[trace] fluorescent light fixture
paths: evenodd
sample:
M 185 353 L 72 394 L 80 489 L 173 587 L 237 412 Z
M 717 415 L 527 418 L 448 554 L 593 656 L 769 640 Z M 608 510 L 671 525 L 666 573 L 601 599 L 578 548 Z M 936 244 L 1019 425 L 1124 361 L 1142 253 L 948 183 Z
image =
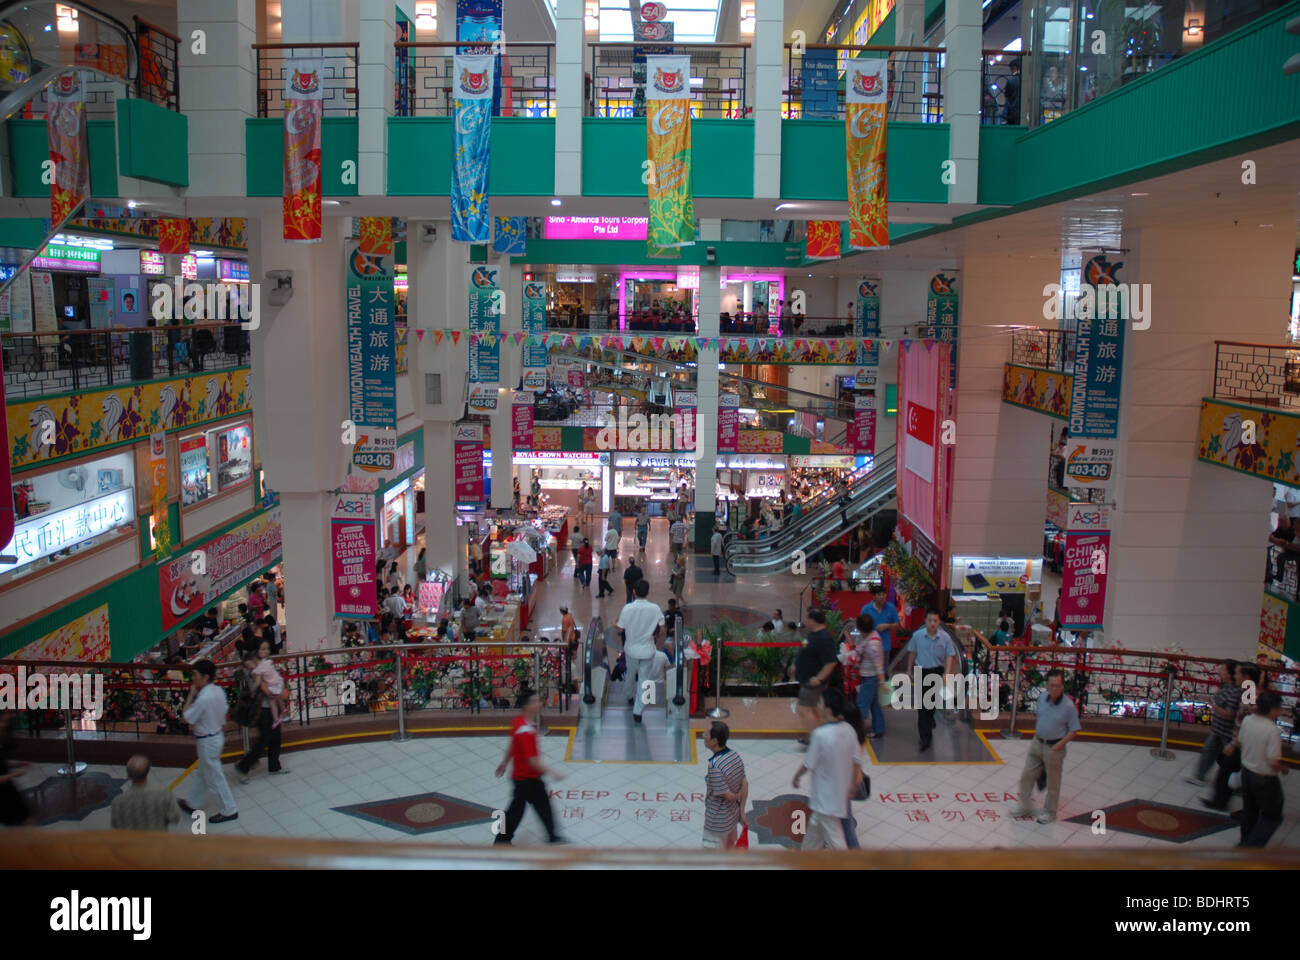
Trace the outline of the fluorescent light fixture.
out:
M 562 200 L 559 198 L 552 198 L 551 205 L 557 207 L 562 205 Z
M 1132 197 L 1144 197 L 1151 195 L 1147 192 L 1134 192 L 1129 195 Z

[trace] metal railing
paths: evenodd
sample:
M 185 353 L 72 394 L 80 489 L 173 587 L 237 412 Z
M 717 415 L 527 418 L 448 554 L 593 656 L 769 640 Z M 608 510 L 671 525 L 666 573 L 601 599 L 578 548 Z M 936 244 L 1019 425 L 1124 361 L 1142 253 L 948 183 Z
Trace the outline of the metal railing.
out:
M 0 333 L 0 347 L 3 351 L 5 398 L 13 400 L 172 377 L 195 372 L 225 370 L 248 366 L 250 354 L 249 333 L 238 323 L 202 323 L 156 327 L 63 331 L 55 333 Z
M 1018 125 L 1022 123 L 1022 85 L 1021 76 L 1029 61 L 1028 56 L 1023 54 L 1009 54 L 1000 50 L 983 50 L 981 64 L 981 88 L 980 121 L 982 125 Z
M 1010 344 L 1010 363 L 1069 373 L 1073 373 L 1075 352 L 1075 335 L 1073 331 L 1052 330 L 1040 328 L 1023 328 L 1012 331 Z
M 139 67 L 136 82 L 137 96 L 174 111 L 179 111 L 179 89 L 180 85 L 178 52 L 181 41 L 180 37 L 135 15 L 136 45 Z
M 843 78 L 839 74 L 848 58 L 863 55 L 870 57 L 887 56 L 889 60 L 888 120 L 940 123 L 943 118 L 942 76 L 945 50 L 941 48 L 910 46 L 804 44 L 798 51 L 793 44 L 786 44 L 787 75 L 783 111 L 785 118 L 818 119 L 844 119 L 845 94 Z M 819 89 L 810 89 L 814 81 Z M 810 57 L 809 51 L 821 52 Z
M 407 88 L 396 90 L 395 110 L 396 116 L 453 116 L 453 54 L 460 50 L 467 51 L 482 46 L 449 41 L 427 42 L 399 42 L 394 45 L 399 64 L 404 57 L 407 65 Z M 556 113 L 554 43 L 509 43 L 502 46 L 499 62 L 500 116 L 531 117 L 554 117 Z
M 257 83 L 257 115 L 262 118 L 281 116 L 284 110 L 284 87 L 291 64 L 297 60 L 315 60 L 320 64 L 323 110 L 325 115 L 356 116 L 358 105 L 358 43 L 254 43 L 252 47 L 256 55 Z
M 1300 409 L 1300 347 L 1281 344 L 1263 344 L 1227 341 L 1216 341 L 1213 393 L 1215 399 L 1231 400 L 1252 405 L 1288 409 Z
M 690 57 L 691 73 L 691 113 L 693 117 L 736 119 L 748 117 L 749 111 L 746 95 L 749 43 L 683 44 L 661 43 L 606 42 L 589 44 L 590 82 L 588 109 L 591 115 L 602 117 L 645 117 L 646 55 L 681 55 Z

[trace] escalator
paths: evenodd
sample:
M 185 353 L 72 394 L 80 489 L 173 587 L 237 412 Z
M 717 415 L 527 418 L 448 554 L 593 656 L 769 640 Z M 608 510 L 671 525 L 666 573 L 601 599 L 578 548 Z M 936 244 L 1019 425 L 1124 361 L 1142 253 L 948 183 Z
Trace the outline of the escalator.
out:
M 785 524 L 777 533 L 754 540 L 742 539 L 732 532 L 724 541 L 724 556 L 728 571 L 735 574 L 776 572 L 791 565 L 793 555 L 798 551 L 809 557 L 896 502 L 896 466 L 895 447 L 890 447 L 876 455 L 871 466 L 861 468 L 849 477 L 848 502 L 843 504 L 844 493 L 830 491 L 810 503 L 798 520 Z

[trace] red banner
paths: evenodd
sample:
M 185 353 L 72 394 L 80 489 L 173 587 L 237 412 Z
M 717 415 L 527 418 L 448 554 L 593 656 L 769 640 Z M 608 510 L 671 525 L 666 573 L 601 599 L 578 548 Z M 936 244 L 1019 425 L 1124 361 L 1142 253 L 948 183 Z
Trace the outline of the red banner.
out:
M 534 408 L 531 393 L 523 393 L 522 397 L 527 398 L 524 402 L 518 402 L 522 396 L 516 394 L 516 402 L 512 404 L 512 451 L 530 451 L 534 449 L 533 442 Z
M 258 515 L 195 549 L 188 546 L 172 560 L 159 565 L 162 632 L 168 633 L 181 623 L 214 605 L 217 600 L 281 558 L 281 515 L 278 507 Z
M 1089 503 L 1071 503 L 1068 508 L 1059 618 L 1061 625 L 1073 629 L 1102 629 L 1110 545 L 1109 510 L 1105 505 Z
M 323 110 L 320 63 L 315 60 L 292 60 L 286 73 L 284 147 L 283 216 L 283 236 L 286 241 L 317 242 L 321 239 L 322 215 L 321 131 Z
M 835 259 L 839 257 L 841 248 L 841 234 L 839 221 L 823 220 L 816 220 L 808 222 L 806 258 L 811 260 L 816 259 Z
M 875 439 L 877 414 L 874 397 L 858 396 L 855 400 L 855 408 L 854 421 L 849 425 L 848 436 L 850 446 L 855 455 L 873 456 L 875 451 Z
M 899 489 L 899 513 L 911 520 L 922 533 L 939 548 L 943 549 L 943 506 L 946 501 L 944 474 L 940 459 L 942 414 L 946 414 L 947 375 L 950 351 L 949 345 L 922 341 L 899 343 L 898 399 L 902 433 L 900 438 Z
M 158 232 L 159 252 L 163 254 L 186 255 L 190 250 L 190 237 L 191 231 L 189 219 L 158 219 Z
M 51 220 L 56 227 L 75 212 L 90 196 L 90 179 L 83 81 L 81 71 L 70 70 L 59 75 L 48 88 L 47 131 L 50 161 L 52 165 L 50 180 Z
M 850 214 L 850 248 L 855 250 L 888 247 L 889 241 L 887 171 L 886 158 L 889 60 L 856 58 L 847 61 L 845 77 L 846 101 L 846 158 L 848 177 L 847 191 Z
M 360 252 L 364 254 L 371 254 L 379 256 L 387 256 L 392 255 L 394 251 L 391 218 L 363 216 L 360 220 Z
M 375 494 L 337 494 L 331 518 L 332 572 L 334 583 L 334 615 L 340 617 L 349 616 L 372 617 L 378 615 L 375 577 L 376 537 Z

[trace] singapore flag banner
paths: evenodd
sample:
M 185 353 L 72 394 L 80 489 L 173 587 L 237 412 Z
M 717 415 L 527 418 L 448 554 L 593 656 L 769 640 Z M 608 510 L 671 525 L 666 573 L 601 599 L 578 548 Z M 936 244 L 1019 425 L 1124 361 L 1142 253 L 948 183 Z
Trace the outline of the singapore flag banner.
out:
M 949 345 L 932 341 L 900 342 L 898 408 L 903 419 L 903 469 L 899 473 L 899 512 L 908 518 L 932 543 L 941 546 L 941 520 L 943 508 L 943 471 L 940 464 L 940 438 L 941 413 L 945 411 L 946 372 L 950 350 Z

